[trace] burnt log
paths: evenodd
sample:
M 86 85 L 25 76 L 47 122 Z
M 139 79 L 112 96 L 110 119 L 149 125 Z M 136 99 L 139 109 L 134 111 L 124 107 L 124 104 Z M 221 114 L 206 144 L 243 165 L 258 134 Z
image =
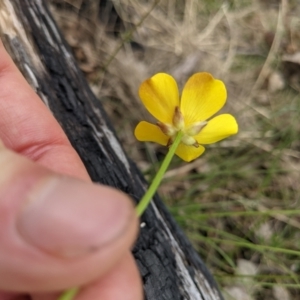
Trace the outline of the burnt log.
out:
M 24 76 L 45 104 L 52 112 L 66 133 L 73 146 L 80 156 L 93 181 L 112 186 L 125 192 L 138 202 L 147 187 L 147 183 L 133 162 L 126 156 L 110 122 L 99 100 L 93 95 L 68 46 L 51 15 L 44 0 L 0 0 L 0 36 L 5 46 Z M 157 194 L 151 204 L 142 217 L 139 237 L 133 250 L 144 284 L 145 298 L 149 300 L 175 300 L 179 299 L 210 300 L 218 300 L 223 299 L 214 279 L 203 262 L 164 205 Z

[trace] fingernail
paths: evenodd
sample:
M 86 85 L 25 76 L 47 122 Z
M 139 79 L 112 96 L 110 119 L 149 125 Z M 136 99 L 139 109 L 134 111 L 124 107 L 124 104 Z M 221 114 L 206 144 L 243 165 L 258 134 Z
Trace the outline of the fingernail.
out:
M 90 183 L 86 183 L 79 180 L 66 177 L 61 178 L 52 178 L 44 180 L 29 196 L 27 202 L 23 208 L 17 222 L 17 227 L 21 235 L 28 243 L 53 254 L 65 257 L 72 257 L 87 254 L 111 243 L 125 232 L 130 223 L 134 217 L 134 210 L 131 201 L 124 195 L 111 188 Z

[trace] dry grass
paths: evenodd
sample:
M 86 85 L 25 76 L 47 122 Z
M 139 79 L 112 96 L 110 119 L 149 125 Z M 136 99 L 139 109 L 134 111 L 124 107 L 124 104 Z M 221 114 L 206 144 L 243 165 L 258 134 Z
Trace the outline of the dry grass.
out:
M 151 180 L 166 150 L 157 145 L 137 143 L 133 135 L 134 126 L 142 119 L 150 118 L 138 99 L 137 90 L 142 81 L 158 72 L 165 72 L 173 75 L 181 87 L 191 74 L 201 71 L 208 71 L 225 82 L 228 89 L 228 102 L 224 110 L 231 113 L 237 117 L 240 129 L 239 135 L 218 144 L 209 146 L 205 155 L 188 165 L 176 159 L 167 174 L 160 193 L 214 274 L 228 299 L 300 299 L 300 203 L 300 161 L 300 94 L 300 5 L 297 1 L 245 0 L 241 1 L 177 0 L 146 1 L 130 0 L 112 0 L 115 9 L 104 1 L 62 0 L 51 0 L 55 16 L 74 52 L 94 91 L 98 95 L 114 123 L 119 137 L 128 153 Z

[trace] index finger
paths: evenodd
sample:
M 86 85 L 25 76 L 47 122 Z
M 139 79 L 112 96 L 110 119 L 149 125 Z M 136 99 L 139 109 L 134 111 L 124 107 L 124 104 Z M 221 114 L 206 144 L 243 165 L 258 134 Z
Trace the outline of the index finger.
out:
M 23 77 L 6 51 L 0 40 L 0 138 L 7 147 L 30 158 L 55 171 L 84 179 L 90 179 L 77 153 L 72 147 L 67 137 L 51 113 Z

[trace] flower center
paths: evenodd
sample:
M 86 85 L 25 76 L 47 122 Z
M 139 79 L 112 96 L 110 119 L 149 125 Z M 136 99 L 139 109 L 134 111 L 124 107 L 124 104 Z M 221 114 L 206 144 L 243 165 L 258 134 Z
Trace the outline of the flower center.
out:
M 168 146 L 170 146 L 173 142 L 176 136 L 179 131 L 183 132 L 183 135 L 181 139 L 181 142 L 186 145 L 190 146 L 199 147 L 197 140 L 193 137 L 200 133 L 201 130 L 206 126 L 207 122 L 205 121 L 201 121 L 194 123 L 191 125 L 187 127 L 185 126 L 184 117 L 179 108 L 180 107 L 175 107 L 175 111 L 173 117 L 172 124 L 169 124 L 158 122 L 157 125 L 161 130 L 163 133 L 169 137 Z

